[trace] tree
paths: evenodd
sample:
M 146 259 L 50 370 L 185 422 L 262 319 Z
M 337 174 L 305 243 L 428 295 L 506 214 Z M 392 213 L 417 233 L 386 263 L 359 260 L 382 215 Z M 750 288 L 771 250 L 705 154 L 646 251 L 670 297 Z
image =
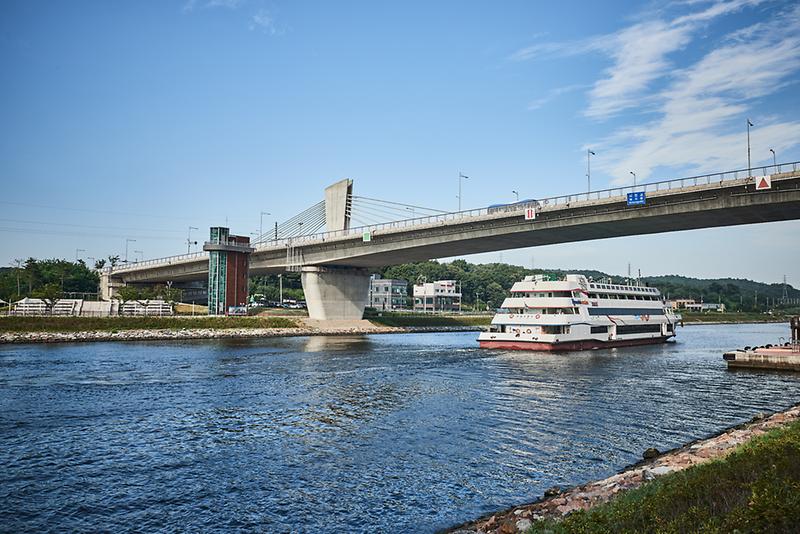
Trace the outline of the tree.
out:
M 62 296 L 63 293 L 58 283 L 48 283 L 33 293 L 34 297 L 42 299 L 51 313 L 54 306 Z
M 94 268 L 97 270 L 102 270 L 106 263 L 106 259 L 100 259 L 95 261 Z
M 120 256 L 118 255 L 110 255 L 109 257 L 108 255 L 108 260 L 111 267 L 114 267 L 118 264 L 120 260 Z

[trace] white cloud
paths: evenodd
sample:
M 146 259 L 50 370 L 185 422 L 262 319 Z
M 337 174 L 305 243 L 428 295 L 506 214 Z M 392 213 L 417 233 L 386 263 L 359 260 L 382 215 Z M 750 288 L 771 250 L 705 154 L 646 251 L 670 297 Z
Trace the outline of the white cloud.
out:
M 519 50 L 509 57 L 516 61 L 571 56 L 594 52 L 602 53 L 612 58 L 612 63 L 604 72 L 604 76 L 595 83 L 589 94 L 590 103 L 585 112 L 586 116 L 596 119 L 607 119 L 633 107 L 648 111 L 650 102 L 643 96 L 652 86 L 653 82 L 669 74 L 672 65 L 668 58 L 673 53 L 685 48 L 691 41 L 693 34 L 705 24 L 716 18 L 740 11 L 746 7 L 757 5 L 765 0 L 729 0 L 714 2 L 703 10 L 683 15 L 670 21 L 656 19 L 639 22 L 612 34 L 590 37 L 579 41 L 539 43 Z M 682 5 L 696 6 L 702 2 L 689 2 Z
M 262 9 L 252 16 L 249 26 L 251 30 L 260 30 L 271 35 L 276 35 L 280 32 L 274 20 L 269 11 Z
M 585 88 L 587 86 L 580 84 L 567 85 L 569 86 L 559 87 L 551 90 L 544 96 L 530 102 L 528 106 L 528 110 L 536 110 L 541 108 L 553 100 L 562 95 L 577 90 Z
M 800 7 L 796 9 L 767 23 L 758 23 L 762 31 L 752 32 L 745 28 L 740 34 L 752 35 L 750 40 L 726 39 L 726 44 L 710 52 L 689 67 L 673 72 L 672 81 L 666 89 L 652 97 L 658 102 L 658 118 L 644 125 L 615 132 L 599 145 L 604 154 L 596 167 L 616 177 L 614 184 L 628 183 L 632 169 L 644 180 L 658 167 L 689 168 L 698 172 L 747 167 L 745 119 L 750 114 L 756 124 L 752 137 L 753 165 L 770 160 L 769 147 L 779 152 L 800 144 L 800 122 L 769 117 L 752 116 L 753 100 L 776 93 L 787 85 L 791 76 L 800 69 Z
M 244 4 L 245 0 L 187 0 L 183 8 L 184 11 L 191 11 L 197 8 L 222 8 L 235 9 Z

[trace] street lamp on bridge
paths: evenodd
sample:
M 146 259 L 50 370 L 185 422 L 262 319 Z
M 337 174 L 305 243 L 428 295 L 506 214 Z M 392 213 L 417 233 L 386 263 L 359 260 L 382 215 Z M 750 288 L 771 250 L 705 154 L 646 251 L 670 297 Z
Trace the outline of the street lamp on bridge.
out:
M 769 150 L 772 154 L 773 158 L 773 166 L 776 168 L 774 172 L 777 171 L 776 154 L 774 150 L 775 149 L 770 148 Z
M 512 190 L 512 192 L 515 196 L 516 198 L 516 202 L 519 202 L 519 195 L 518 191 L 514 190 Z
M 469 177 L 459 172 L 458 186 L 458 211 L 460 212 L 462 208 L 462 179 L 469 179 Z
M 593 155 L 597 155 L 591 149 L 587 149 L 587 175 L 586 173 L 587 179 L 587 193 L 591 192 L 590 169 L 590 156 Z
M 271 215 L 271 213 L 263 211 L 261 211 L 260 214 L 260 218 L 259 237 L 264 234 L 263 233 L 263 216 L 266 215 Z
M 79 259 L 79 253 L 82 252 L 86 252 L 86 250 L 84 249 L 76 249 L 75 254 L 75 259 L 77 263 Z
M 129 243 L 134 242 L 136 242 L 136 239 L 126 238 L 125 245 L 125 262 L 127 265 L 128 261 L 128 249 Z
M 750 128 L 754 126 L 754 125 L 748 117 L 747 119 L 747 147 L 748 169 L 748 177 L 752 176 L 751 167 L 751 159 L 750 138 Z
M 633 177 L 633 185 L 635 188 L 636 184 L 636 173 L 632 171 L 630 171 L 630 173 Z
M 190 226 L 188 227 L 187 246 L 187 253 L 188 255 L 191 251 L 191 245 L 193 244 L 197 245 L 196 241 L 192 242 L 191 239 L 191 231 L 194 230 L 199 230 L 197 229 L 199 228 Z

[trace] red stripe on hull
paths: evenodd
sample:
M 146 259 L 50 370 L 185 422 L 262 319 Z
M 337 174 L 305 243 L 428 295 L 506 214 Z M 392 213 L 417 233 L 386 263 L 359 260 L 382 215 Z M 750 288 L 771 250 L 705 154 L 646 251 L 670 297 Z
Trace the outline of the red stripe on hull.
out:
M 493 340 L 479 340 L 480 348 L 518 350 L 541 351 L 565 351 L 586 350 L 607 348 L 644 345 L 663 343 L 673 336 L 660 336 L 662 337 L 606 341 L 592 340 L 552 343 L 531 341 Z

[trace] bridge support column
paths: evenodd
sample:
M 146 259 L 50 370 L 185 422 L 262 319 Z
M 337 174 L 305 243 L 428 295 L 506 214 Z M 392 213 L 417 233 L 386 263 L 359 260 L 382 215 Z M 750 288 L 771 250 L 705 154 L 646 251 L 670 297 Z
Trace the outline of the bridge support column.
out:
M 123 287 L 126 285 L 122 278 L 113 276 L 110 272 L 106 271 L 100 272 L 100 297 L 102 300 L 109 301 L 113 299 L 116 295 L 118 288 Z
M 370 279 L 369 272 L 364 269 L 345 267 L 303 267 L 301 271 L 302 284 L 307 304 L 310 319 L 321 320 L 358 320 L 362 319 L 368 296 Z

